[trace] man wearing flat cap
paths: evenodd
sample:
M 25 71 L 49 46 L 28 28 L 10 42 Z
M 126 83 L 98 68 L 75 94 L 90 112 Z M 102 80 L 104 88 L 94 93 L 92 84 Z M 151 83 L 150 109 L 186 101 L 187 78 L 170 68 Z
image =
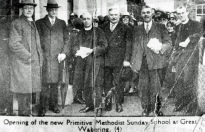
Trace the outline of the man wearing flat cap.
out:
M 57 18 L 57 14 L 59 6 L 55 0 L 48 0 L 47 4 L 46 9 L 48 13 L 45 17 L 37 21 L 36 22 L 37 28 L 39 32 L 42 48 L 43 50 L 44 60 L 42 72 L 42 91 L 40 97 L 40 106 L 41 104 L 40 116 L 44 116 L 46 112 L 47 108 L 47 106 L 49 106 L 49 110 L 53 111 L 55 113 L 59 113 L 60 111 L 58 107 L 58 85 L 61 67 L 60 69 L 60 66 L 65 59 L 68 53 L 66 49 L 69 48 L 67 39 L 67 30 L 65 21 L 62 20 Z
M 24 116 L 29 116 L 31 113 L 31 106 L 30 108 L 32 98 L 31 97 L 31 93 L 36 93 L 41 91 L 41 68 L 43 60 L 42 53 L 39 36 L 35 23 L 32 18 L 34 11 L 34 7 L 37 5 L 32 1 L 34 0 L 22 0 L 22 3 L 19 4 L 19 6 L 22 10 L 22 15 L 17 19 L 12 22 L 10 30 L 9 46 L 11 51 L 11 85 L 10 83 L 11 89 L 11 93 L 12 91 L 16 95 L 18 103 L 18 111 L 19 115 Z

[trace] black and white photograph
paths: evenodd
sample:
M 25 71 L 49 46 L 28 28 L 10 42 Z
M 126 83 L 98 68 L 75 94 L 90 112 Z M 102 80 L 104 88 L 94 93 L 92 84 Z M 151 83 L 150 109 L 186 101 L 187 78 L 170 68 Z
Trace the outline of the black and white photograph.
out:
M 199 0 L 0 0 L 0 129 L 4 132 L 10 131 L 19 132 L 37 131 L 44 132 L 50 131 L 77 132 L 153 132 L 174 132 L 205 132 L 205 118 L 202 114 L 205 114 L 205 37 L 204 33 L 205 25 L 205 0 Z

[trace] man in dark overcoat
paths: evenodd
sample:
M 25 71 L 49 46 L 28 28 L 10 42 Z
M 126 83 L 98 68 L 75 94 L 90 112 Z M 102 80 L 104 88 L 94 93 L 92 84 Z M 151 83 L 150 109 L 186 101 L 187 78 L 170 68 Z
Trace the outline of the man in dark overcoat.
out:
M 42 116 L 44 116 L 46 112 L 47 108 L 47 106 L 49 106 L 49 110 L 53 111 L 55 113 L 59 113 L 60 111 L 58 107 L 58 85 L 61 67 L 60 65 L 63 60 L 65 60 L 66 56 L 68 50 L 65 50 L 70 47 L 68 46 L 64 46 L 68 44 L 67 37 L 66 23 L 62 20 L 57 18 L 57 14 L 59 6 L 58 6 L 57 2 L 52 0 L 48 0 L 47 6 L 45 6 L 48 13 L 45 17 L 36 21 L 37 28 L 39 32 L 41 44 L 43 50 L 44 60 L 42 72 L 42 81 L 43 85 L 41 94 L 40 99 L 41 111 L 38 113 Z
M 78 112 L 84 113 L 96 109 L 98 117 L 102 114 L 101 104 L 102 100 L 103 80 L 103 68 L 104 64 L 103 57 L 105 49 L 107 46 L 107 42 L 104 33 L 100 28 L 94 27 L 92 25 L 93 20 L 91 15 L 89 13 L 85 13 L 84 12 L 83 17 L 84 28 L 78 33 L 77 38 L 76 44 L 74 45 L 76 53 L 76 62 L 75 69 L 73 86 L 74 92 L 75 94 L 79 89 L 83 88 L 83 90 L 85 97 L 85 102 L 86 106 Z M 82 56 L 78 53 L 81 52 L 82 47 L 89 49 L 90 50 L 86 51 L 82 50 L 86 55 Z
M 125 81 L 121 80 L 120 76 L 123 66 L 129 66 L 129 62 L 131 54 L 131 31 L 130 31 L 128 26 L 119 21 L 120 19 L 120 13 L 119 8 L 114 7 L 110 9 L 109 8 L 108 14 L 109 12 L 109 22 L 107 22 L 100 26 L 101 29 L 105 32 L 106 38 L 108 42 L 108 47 L 106 48 L 105 59 L 105 75 L 104 80 L 105 78 L 104 91 L 106 95 L 110 90 L 112 88 L 115 86 L 116 90 L 116 111 L 118 112 L 122 112 L 123 110 L 122 105 L 125 82 Z M 112 98 L 110 98 L 106 100 L 106 110 L 109 111 L 112 109 Z
M 22 8 L 22 15 L 17 19 L 12 22 L 10 30 L 9 46 L 11 51 L 11 82 L 10 87 L 11 85 L 11 91 L 16 94 L 18 103 L 19 104 L 18 109 L 19 107 L 19 115 L 22 115 L 27 116 L 31 114 L 31 107 L 30 109 L 31 101 L 31 94 L 33 93 L 40 92 L 41 90 L 41 68 L 43 59 L 42 56 L 42 50 L 41 48 L 39 35 L 34 20 L 33 22 L 32 16 L 34 12 L 34 7 L 37 5 L 32 1 L 34 0 L 22 0 L 22 3 L 19 4 L 20 8 Z
M 139 87 L 141 103 L 143 110 L 142 115 L 147 117 L 150 113 L 154 111 L 155 107 L 156 96 L 160 93 L 161 89 L 161 85 L 163 81 L 162 69 L 167 66 L 167 57 L 170 53 L 171 47 L 171 40 L 166 29 L 164 25 L 157 23 L 156 23 L 152 21 L 152 17 L 154 12 L 153 9 L 147 6 L 142 7 L 142 12 L 141 14 L 144 20 L 144 24 L 143 24 L 139 26 L 134 29 L 134 36 L 133 49 L 131 61 L 132 68 L 135 72 L 139 72 Z
M 168 74 L 166 76 L 164 84 L 164 87 L 169 89 L 173 91 L 175 91 L 176 100 L 175 107 L 176 105 L 175 111 L 179 111 L 183 110 L 187 111 L 188 114 L 191 114 L 196 115 L 197 107 L 197 99 L 196 101 L 197 95 L 197 82 L 199 58 L 199 53 L 198 42 L 203 31 L 202 25 L 199 22 L 189 19 L 188 16 L 189 13 L 185 6 L 181 6 L 177 8 L 177 15 L 181 22 L 181 24 L 177 25 L 176 30 L 177 37 L 176 38 L 175 45 L 171 59 L 170 64 L 168 68 L 173 72 L 169 74 L 175 73 L 174 74 L 175 78 L 171 81 Z

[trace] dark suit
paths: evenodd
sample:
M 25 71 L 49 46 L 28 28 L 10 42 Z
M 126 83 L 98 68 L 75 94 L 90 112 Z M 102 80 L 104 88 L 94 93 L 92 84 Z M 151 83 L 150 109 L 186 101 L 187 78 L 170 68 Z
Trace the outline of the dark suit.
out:
M 43 86 L 41 94 L 40 103 L 45 110 L 48 102 L 48 99 L 50 99 L 50 107 L 56 107 L 58 103 L 58 91 L 57 86 L 59 81 L 60 75 L 60 68 L 59 63 L 57 58 L 59 53 L 64 53 L 68 55 L 69 55 L 68 51 L 69 51 L 67 32 L 66 25 L 65 21 L 56 18 L 54 25 L 51 25 L 51 24 L 47 15 L 45 17 L 36 21 L 36 25 L 40 36 L 41 44 L 43 50 L 44 56 L 43 68 L 42 75 L 42 80 Z
M 120 77 L 119 79 L 121 68 L 122 70 L 123 65 L 123 61 L 128 61 L 130 60 L 131 52 L 131 32 L 128 27 L 128 26 L 120 22 L 117 25 L 113 31 L 114 32 L 111 32 L 110 27 L 110 23 L 108 22 L 104 24 L 101 27 L 105 33 L 108 42 L 108 46 L 106 50 L 105 59 L 105 90 L 104 88 L 105 94 L 113 87 L 113 82 L 116 87 L 117 96 L 116 97 L 116 103 L 122 103 L 124 87 L 124 81 L 121 81 Z M 120 82 L 122 83 L 117 83 Z
M 170 53 L 171 47 L 171 40 L 166 29 L 164 25 L 153 22 L 151 28 L 147 34 L 144 28 L 144 24 L 139 26 L 134 29 L 134 39 L 132 57 L 131 61 L 132 69 L 137 72 L 139 71 L 139 84 L 141 99 L 142 107 L 143 109 L 147 109 L 154 110 L 154 106 L 156 94 L 160 92 L 161 84 L 163 80 L 162 68 L 166 67 L 167 65 L 167 57 Z M 162 44 L 162 48 L 161 50 L 163 54 L 157 54 L 155 53 L 149 48 L 147 46 L 148 43 L 151 38 L 155 38 L 159 40 Z

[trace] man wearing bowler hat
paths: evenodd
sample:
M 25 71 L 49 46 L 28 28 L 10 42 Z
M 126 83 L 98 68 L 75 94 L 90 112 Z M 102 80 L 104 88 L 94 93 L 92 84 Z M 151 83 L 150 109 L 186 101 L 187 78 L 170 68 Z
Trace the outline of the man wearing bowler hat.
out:
M 40 116 L 44 116 L 46 112 L 47 108 L 47 106 L 49 106 L 49 110 L 53 111 L 55 113 L 59 113 L 60 111 L 58 107 L 58 88 L 59 74 L 61 69 L 59 64 L 66 58 L 67 51 L 65 47 L 69 47 L 67 42 L 67 30 L 65 21 L 61 20 L 57 18 L 58 8 L 59 8 L 58 3 L 54 0 L 48 0 L 47 4 L 46 9 L 48 13 L 45 17 L 37 21 L 36 22 L 37 28 L 39 32 L 42 47 L 44 55 L 44 60 L 42 72 L 42 91 L 40 96 L 40 100 L 41 110 L 39 111 Z
M 41 68 L 43 60 L 42 53 L 39 36 L 35 23 L 32 18 L 34 11 L 34 7 L 37 5 L 32 1 L 34 0 L 22 0 L 22 1 L 19 5 L 19 6 L 22 10 L 22 15 L 17 19 L 12 22 L 10 30 L 9 46 L 11 51 L 11 71 L 10 69 L 11 77 L 11 91 L 16 95 L 18 103 L 18 107 L 19 115 L 24 116 L 29 116 L 31 113 L 31 106 L 30 108 L 32 98 L 31 97 L 31 93 L 36 93 L 41 91 Z

